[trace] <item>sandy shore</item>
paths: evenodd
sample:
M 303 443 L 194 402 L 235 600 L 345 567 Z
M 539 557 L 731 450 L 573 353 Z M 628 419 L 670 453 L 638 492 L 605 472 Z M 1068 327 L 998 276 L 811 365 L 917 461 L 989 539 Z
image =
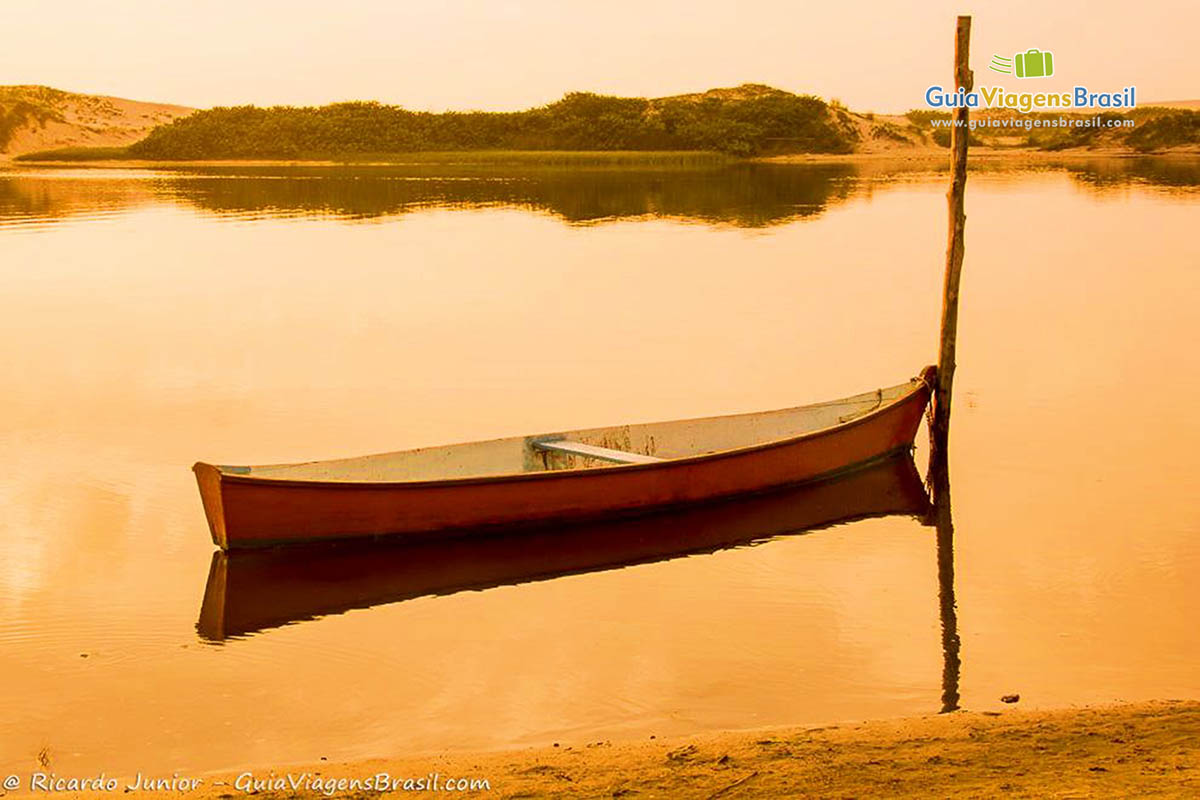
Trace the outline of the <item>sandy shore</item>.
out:
M 246 771 L 199 776 L 200 786 L 186 791 L 128 792 L 146 797 L 185 797 L 221 800 L 252 794 L 257 798 L 307 796 L 378 797 L 377 786 L 336 789 L 338 779 L 374 780 L 382 773 L 397 781 L 393 796 L 418 796 L 432 793 L 403 789 L 403 781 L 485 779 L 491 788 L 452 793 L 501 798 L 753 798 L 818 797 L 822 798 L 1031 797 L 1200 797 L 1200 701 L 1166 701 L 1153 703 L 1051 711 L 960 712 L 944 715 L 807 728 L 769 729 L 628 742 L 563 742 L 549 748 L 269 767 Z M 68 796 L 110 796 L 115 793 L 64 793 Z M 299 788 L 286 788 L 289 777 Z M 124 793 L 125 781 L 114 792 Z

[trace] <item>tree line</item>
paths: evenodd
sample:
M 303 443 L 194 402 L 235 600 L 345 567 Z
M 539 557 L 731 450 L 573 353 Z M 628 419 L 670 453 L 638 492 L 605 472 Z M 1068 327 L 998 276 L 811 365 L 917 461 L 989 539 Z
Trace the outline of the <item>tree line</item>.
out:
M 844 153 L 853 150 L 852 128 L 820 98 L 750 85 L 730 93 L 710 93 L 658 99 L 624 98 L 576 91 L 549 105 L 518 112 L 422 112 L 376 102 L 347 102 L 317 107 L 220 107 L 197 112 L 161 126 L 128 149 L 131 156 L 149 159 L 293 158 L 427 151 L 482 150 L 710 150 L 743 157 L 776 152 Z

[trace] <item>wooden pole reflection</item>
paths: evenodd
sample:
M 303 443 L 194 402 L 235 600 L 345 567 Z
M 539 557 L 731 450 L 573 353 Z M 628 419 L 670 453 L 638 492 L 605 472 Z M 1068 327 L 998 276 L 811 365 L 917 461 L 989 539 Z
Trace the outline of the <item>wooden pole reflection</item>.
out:
M 948 463 L 931 463 L 928 483 L 932 491 L 932 504 L 926 522 L 936 528 L 936 549 L 938 573 L 938 593 L 943 654 L 942 701 L 940 713 L 947 713 L 959 709 L 959 687 L 961 663 L 954 578 L 954 528 L 951 509 Z

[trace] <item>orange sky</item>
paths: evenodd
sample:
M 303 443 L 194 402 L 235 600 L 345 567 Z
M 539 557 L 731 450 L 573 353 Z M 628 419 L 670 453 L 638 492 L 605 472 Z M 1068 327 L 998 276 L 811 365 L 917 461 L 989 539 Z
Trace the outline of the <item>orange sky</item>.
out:
M 1078 83 L 1105 92 L 1137 84 L 1139 101 L 1200 98 L 1200 70 L 1195 49 L 1200 3 L 1157 0 L 1136 3 L 1028 0 L 903 3 L 834 0 L 738 3 L 727 1 L 581 3 L 576 0 L 498 0 L 494 2 L 383 0 L 206 0 L 68 0 L 37 2 L 4 1 L 5 45 L 0 51 L 0 84 L 37 83 L 71 90 L 201 106 L 253 103 L 315 104 L 348 99 L 376 99 L 418 109 L 517 109 L 552 101 L 571 89 L 651 97 L 755 81 L 840 99 L 858 110 L 896 111 L 920 106 L 925 86 L 948 77 L 954 14 L 974 13 L 973 62 L 979 81 L 1038 91 L 1065 90 Z M 1033 47 L 1054 51 L 1057 75 L 1047 80 L 1021 81 L 986 72 L 991 53 L 1010 55 Z

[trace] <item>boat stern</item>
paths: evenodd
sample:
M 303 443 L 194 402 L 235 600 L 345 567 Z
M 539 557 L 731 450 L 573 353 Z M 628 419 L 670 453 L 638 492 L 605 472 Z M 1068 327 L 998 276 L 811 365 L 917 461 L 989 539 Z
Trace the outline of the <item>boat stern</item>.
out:
M 228 546 L 226 533 L 222 493 L 222 473 L 216 466 L 198 461 L 193 467 L 210 531 L 214 544 L 222 550 L 227 550 Z

